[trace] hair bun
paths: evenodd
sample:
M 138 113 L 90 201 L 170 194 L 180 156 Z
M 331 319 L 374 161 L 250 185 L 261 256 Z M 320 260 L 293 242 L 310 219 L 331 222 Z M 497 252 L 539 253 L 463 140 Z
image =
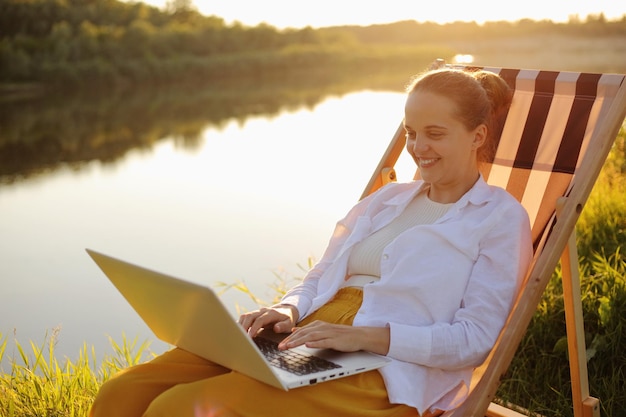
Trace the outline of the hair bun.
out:
M 504 79 L 494 73 L 489 71 L 480 70 L 472 73 L 473 75 L 485 90 L 491 103 L 493 112 L 497 114 L 499 110 L 503 108 L 507 110 L 511 103 L 512 97 L 512 91 Z

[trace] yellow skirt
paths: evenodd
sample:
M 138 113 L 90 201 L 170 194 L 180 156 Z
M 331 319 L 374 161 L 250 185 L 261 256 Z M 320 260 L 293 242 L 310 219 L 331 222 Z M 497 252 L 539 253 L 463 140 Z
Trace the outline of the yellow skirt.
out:
M 382 377 L 378 371 L 372 371 L 285 392 L 177 348 L 175 348 L 149 362 L 124 370 L 102 385 L 90 412 L 91 417 L 137 417 L 141 416 L 214 417 L 230 416 L 249 417 L 278 417 L 282 416 L 311 417 L 329 416 L 338 417 L 420 417 L 415 409 L 404 405 L 390 404 Z M 362 300 L 362 290 L 354 288 L 344 288 L 327 304 L 300 323 L 305 324 L 314 320 L 320 320 L 340 324 L 351 324 Z

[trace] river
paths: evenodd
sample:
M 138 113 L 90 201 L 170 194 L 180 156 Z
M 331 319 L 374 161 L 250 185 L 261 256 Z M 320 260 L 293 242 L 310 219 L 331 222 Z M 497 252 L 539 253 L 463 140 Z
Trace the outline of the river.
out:
M 223 115 L 218 122 L 194 118 L 195 131 L 187 137 L 174 129 L 146 127 L 164 120 L 132 120 L 145 130 L 127 128 L 126 121 L 114 129 L 115 138 L 157 130 L 150 141 L 116 150 L 115 156 L 82 156 L 78 162 L 65 156 L 75 145 L 65 146 L 34 168 L 11 156 L 22 165 L 0 182 L 0 333 L 9 340 L 4 358 L 18 357 L 14 337 L 30 353 L 29 341 L 41 346 L 56 331 L 56 357 L 75 360 L 84 344 L 95 349 L 97 357 L 113 352 L 108 339 L 150 341 L 150 351 L 158 354 L 169 347 L 159 342 L 84 251 L 89 248 L 195 282 L 221 289 L 221 284 L 245 283 L 261 300 L 271 300 L 275 293 L 274 285 L 290 284 L 303 275 L 309 261 L 320 257 L 336 221 L 357 201 L 403 115 L 404 94 L 397 92 L 367 90 L 323 97 L 313 103 L 296 104 L 246 115 Z M 89 132 L 86 136 L 95 144 L 111 128 L 106 113 L 98 112 L 97 123 L 83 121 L 89 118 L 77 106 L 53 116 L 42 110 L 24 108 L 31 113 L 28 119 L 12 129 L 14 140 L 29 140 L 21 135 L 42 118 L 50 118 L 43 126 L 63 125 L 62 132 L 72 123 Z M 245 293 L 231 288 L 221 297 L 233 315 L 256 306 Z M 401 178 L 403 166 L 409 176 L 413 165 L 406 160 L 400 166 Z

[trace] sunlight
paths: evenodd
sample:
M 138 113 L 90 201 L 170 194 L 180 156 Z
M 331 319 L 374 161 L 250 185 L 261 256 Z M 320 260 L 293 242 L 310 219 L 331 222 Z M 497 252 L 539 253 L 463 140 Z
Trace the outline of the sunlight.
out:
M 474 62 L 474 56 L 470 54 L 456 54 L 452 59 L 452 63 L 459 64 L 470 64 Z
M 449 0 L 445 2 L 437 2 L 423 3 L 412 0 L 388 0 L 384 2 L 360 2 L 357 7 L 353 2 L 338 2 L 334 0 L 321 0 L 305 2 L 295 2 L 287 0 L 266 0 L 262 2 L 246 0 L 191 0 L 200 12 L 206 15 L 215 15 L 221 17 L 228 23 L 236 21 L 253 26 L 263 22 L 279 28 L 293 27 L 298 28 L 309 26 L 316 27 L 343 25 L 367 25 L 412 20 L 423 22 L 447 23 L 457 21 L 474 21 L 478 23 L 507 20 L 514 21 L 526 18 L 536 20 L 548 19 L 560 22 L 566 22 L 574 15 L 583 20 L 589 15 L 596 15 L 602 13 L 609 19 L 620 19 L 626 12 L 623 2 L 611 0 L 584 1 L 580 0 L 555 0 L 543 3 L 541 7 L 502 7 L 502 1 L 488 0 L 481 2 L 479 8 L 475 3 L 459 0 Z M 146 3 L 161 7 L 165 5 L 167 0 L 146 0 Z

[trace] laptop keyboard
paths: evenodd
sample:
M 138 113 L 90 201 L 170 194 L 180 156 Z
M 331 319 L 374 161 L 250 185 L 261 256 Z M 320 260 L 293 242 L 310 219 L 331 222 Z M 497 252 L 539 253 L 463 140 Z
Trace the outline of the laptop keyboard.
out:
M 304 354 L 293 350 L 279 350 L 276 342 L 260 337 L 255 337 L 254 341 L 266 358 L 271 364 L 289 372 L 299 375 L 305 375 L 321 371 L 340 368 L 341 366 L 325 359 L 311 355 Z

